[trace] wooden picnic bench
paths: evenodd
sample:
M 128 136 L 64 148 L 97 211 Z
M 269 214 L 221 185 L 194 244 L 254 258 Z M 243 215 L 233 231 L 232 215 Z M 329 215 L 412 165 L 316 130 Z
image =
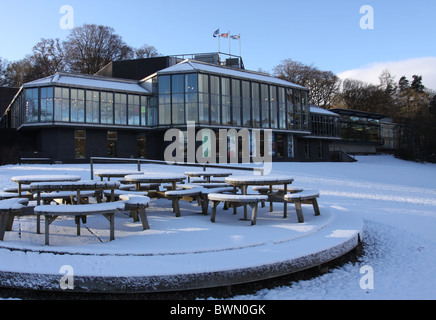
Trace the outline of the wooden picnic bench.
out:
M 10 198 L 12 199 L 1 200 L 0 203 L 0 241 L 4 241 L 4 236 L 6 231 L 11 231 L 13 223 L 15 216 L 19 215 L 30 214 L 27 212 L 25 212 L 26 205 L 28 204 L 28 199 L 22 198 Z
M 114 216 L 116 212 L 121 211 L 125 209 L 125 204 L 121 202 L 113 202 L 109 203 L 104 203 L 80 205 L 61 205 L 57 206 L 51 205 L 36 206 L 34 211 L 37 216 L 44 216 L 45 220 L 45 245 L 49 246 L 49 227 L 59 216 L 66 217 L 74 217 L 77 227 L 77 235 L 80 236 L 80 220 L 86 222 L 86 217 L 90 215 L 102 215 L 110 221 L 110 241 L 115 240 Z
M 213 193 L 208 195 L 208 199 L 212 202 L 212 213 L 211 222 L 215 222 L 216 217 L 216 213 L 218 205 L 222 202 L 230 203 L 234 207 L 240 206 L 244 206 L 249 205 L 252 209 L 251 225 L 254 226 L 257 222 L 257 218 L 258 204 L 261 202 L 267 201 L 269 197 L 262 195 L 247 195 L 231 194 Z
M 290 203 L 294 203 L 296 208 L 298 220 L 299 223 L 304 223 L 304 217 L 302 208 L 302 204 L 309 204 L 313 205 L 316 217 L 320 215 L 320 212 L 318 204 L 317 199 L 320 195 L 318 191 L 312 190 L 306 190 L 302 192 L 294 194 L 288 194 L 283 197 L 285 201 Z

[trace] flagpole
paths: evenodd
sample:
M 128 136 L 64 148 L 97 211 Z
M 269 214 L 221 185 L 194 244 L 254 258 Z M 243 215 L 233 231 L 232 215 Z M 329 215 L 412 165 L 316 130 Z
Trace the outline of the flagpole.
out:
M 231 34 L 230 30 L 228 34 L 229 42 L 229 56 L 231 56 Z

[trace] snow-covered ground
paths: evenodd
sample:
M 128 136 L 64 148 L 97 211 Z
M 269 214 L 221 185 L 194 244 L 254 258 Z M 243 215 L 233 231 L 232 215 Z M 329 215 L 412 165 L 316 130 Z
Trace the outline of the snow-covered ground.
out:
M 320 205 L 333 208 L 344 213 L 361 215 L 365 222 L 365 251 L 359 262 L 344 265 L 312 280 L 295 282 L 287 286 L 266 290 L 262 290 L 252 295 L 239 296 L 235 299 L 264 299 L 269 300 L 292 299 L 436 299 L 436 279 L 434 275 L 436 260 L 436 165 L 407 162 L 385 155 L 381 156 L 360 156 L 357 163 L 273 163 L 273 174 L 287 173 L 295 177 L 295 184 L 306 189 L 318 189 L 321 194 Z M 11 185 L 10 178 L 14 176 L 37 174 L 67 173 L 75 175 L 81 175 L 83 179 L 89 179 L 89 166 L 83 165 L 28 165 L 24 166 L 0 166 L 0 189 Z M 360 283 L 371 275 L 367 270 L 373 270 L 373 289 L 362 289 Z M 183 167 L 165 167 L 165 171 L 178 172 L 190 171 Z M 97 165 L 97 169 L 113 168 L 113 165 Z M 125 169 L 134 169 L 133 165 L 126 165 Z

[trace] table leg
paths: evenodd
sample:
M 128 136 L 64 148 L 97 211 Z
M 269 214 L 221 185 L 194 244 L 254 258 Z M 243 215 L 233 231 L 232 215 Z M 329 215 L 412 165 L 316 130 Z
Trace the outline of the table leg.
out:
M 244 207 L 244 219 L 245 221 L 248 220 L 247 208 L 247 204 L 245 204 Z M 243 195 L 247 195 L 247 185 L 243 185 L 242 188 L 242 193 Z
M 273 212 L 273 201 L 270 201 L 270 212 Z M 271 184 L 270 186 L 269 192 L 271 195 L 273 191 L 273 187 Z
M 288 202 L 284 201 L 284 218 L 287 218 L 287 203 Z M 288 194 L 287 193 L 287 184 L 285 184 L 284 187 L 284 195 Z

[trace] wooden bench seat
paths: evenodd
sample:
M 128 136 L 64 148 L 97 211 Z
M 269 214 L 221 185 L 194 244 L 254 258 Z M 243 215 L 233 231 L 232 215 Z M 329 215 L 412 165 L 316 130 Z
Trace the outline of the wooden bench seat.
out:
M 40 200 L 41 200 L 43 204 L 49 204 L 53 201 L 61 200 L 61 204 L 68 204 L 66 203 L 72 204 L 77 203 L 77 192 L 73 191 L 62 191 L 60 192 L 55 192 L 41 193 L 40 196 Z M 91 197 L 95 196 L 95 192 L 91 191 L 84 191 L 80 193 L 81 198 L 81 202 L 89 203 L 89 197 Z M 36 201 L 38 199 L 38 195 L 36 192 L 33 196 Z
M 0 202 L 0 241 L 4 241 L 4 236 L 6 231 L 11 231 L 13 223 L 14 217 L 17 215 L 21 215 L 26 207 L 28 203 L 28 199 L 22 198 L 14 198 L 10 199 L 2 200 Z
M 190 201 L 191 201 L 201 196 L 202 190 L 203 189 L 199 187 L 197 188 L 192 188 L 188 189 L 188 188 L 180 190 L 176 190 L 166 191 L 164 194 L 167 199 L 172 200 L 173 209 L 175 213 L 176 217 L 181 217 L 179 201 L 184 199 Z
M 299 223 L 304 223 L 304 217 L 302 208 L 302 204 L 309 204 L 313 205 L 314 211 L 316 216 L 320 216 L 320 212 L 318 204 L 317 199 L 320 195 L 318 191 L 314 190 L 306 190 L 302 192 L 294 194 L 288 194 L 283 197 L 285 201 L 290 203 L 294 203 L 296 208 L 298 220 Z
M 18 193 L 4 192 L 0 192 L 0 200 L 4 200 L 14 198 L 19 198 L 19 194 Z
M 110 223 L 110 239 L 111 241 L 115 239 L 114 224 L 114 216 L 116 212 L 121 211 L 125 209 L 125 204 L 121 202 L 113 202 L 109 203 L 104 203 L 80 205 L 44 205 L 35 207 L 34 211 L 36 215 L 45 217 L 45 245 L 49 246 L 49 227 L 59 216 L 74 217 L 77 227 L 77 235 L 80 236 L 80 221 L 86 221 L 86 217 L 90 215 L 102 215 L 108 219 Z
M 141 196 L 133 194 L 125 194 L 119 196 L 120 200 L 125 204 L 125 210 L 129 210 L 131 212 L 131 216 L 135 222 L 141 220 L 144 231 L 150 229 L 148 219 L 146 214 L 146 210 L 149 206 L 150 198 L 146 196 Z
M 247 195 L 231 194 L 213 193 L 208 195 L 208 199 L 212 202 L 212 213 L 211 222 L 215 222 L 217 206 L 222 202 L 230 203 L 232 206 L 237 207 L 235 206 L 249 205 L 252 209 L 252 213 L 251 224 L 252 226 L 256 225 L 257 217 L 258 205 L 260 202 L 264 202 L 268 200 L 268 197 L 263 195 Z

